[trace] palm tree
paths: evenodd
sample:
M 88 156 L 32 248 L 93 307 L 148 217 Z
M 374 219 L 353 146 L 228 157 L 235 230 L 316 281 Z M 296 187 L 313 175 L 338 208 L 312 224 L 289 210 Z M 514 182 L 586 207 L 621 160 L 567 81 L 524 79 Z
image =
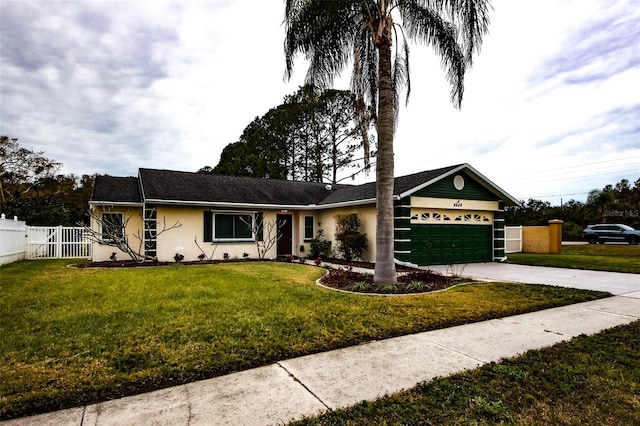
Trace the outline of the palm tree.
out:
M 285 0 L 285 47 L 286 67 L 285 78 L 290 80 L 296 55 L 300 52 L 310 62 L 305 82 L 322 87 L 330 86 L 347 64 L 353 63 L 351 87 L 357 98 L 356 105 L 361 113 L 373 115 L 377 128 L 378 142 L 376 177 L 377 216 L 375 273 L 374 280 L 377 284 L 395 283 L 393 191 L 394 178 L 393 140 L 401 90 L 406 89 L 406 102 L 410 93 L 409 56 L 409 40 L 432 46 L 441 59 L 451 90 L 451 100 L 456 108 L 460 107 L 463 95 L 465 70 L 472 64 L 472 56 L 479 52 L 483 36 L 488 31 L 490 0 Z

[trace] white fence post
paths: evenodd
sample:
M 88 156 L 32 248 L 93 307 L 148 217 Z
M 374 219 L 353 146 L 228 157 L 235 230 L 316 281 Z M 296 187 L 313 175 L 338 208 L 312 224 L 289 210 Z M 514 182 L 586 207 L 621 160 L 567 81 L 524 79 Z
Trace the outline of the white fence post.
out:
M 16 238 L 15 243 L 16 250 L 15 251 L 15 260 L 13 261 L 18 261 L 18 252 L 21 247 L 20 241 L 22 240 L 22 247 L 24 247 L 24 240 L 25 238 L 17 232 L 18 226 L 18 217 L 16 216 L 15 215 L 13 219 L 14 223 L 14 227 L 16 230 L 15 234 L 14 232 Z
M 28 228 L 27 255 L 29 259 L 41 259 L 87 258 L 91 258 L 91 241 L 86 237 L 83 227 L 65 227 L 61 226 L 51 227 L 37 227 L 33 226 Z
M 5 242 L 5 230 L 4 232 L 5 226 L 5 215 L 3 212 L 0 216 L 0 265 L 4 264 Z
M 517 253 L 522 252 L 522 226 L 506 226 L 505 229 L 505 253 Z
M 63 257 L 62 247 L 63 233 L 62 235 L 63 231 L 62 232 L 63 227 L 61 225 L 57 227 L 56 235 L 57 234 L 56 240 L 55 257 L 59 259 Z
M 92 242 L 86 237 L 83 227 L 27 227 L 25 222 L 21 221 L 16 217 L 11 220 L 7 220 L 5 214 L 0 214 L 0 265 L 24 259 L 34 259 L 91 258 Z
M 13 220 L 7 220 L 5 214 L 0 214 L 0 264 L 4 264 L 14 262 L 25 258 L 26 254 L 26 247 L 25 243 L 26 231 L 26 223 L 22 221 L 18 221 L 18 218 L 14 216 Z

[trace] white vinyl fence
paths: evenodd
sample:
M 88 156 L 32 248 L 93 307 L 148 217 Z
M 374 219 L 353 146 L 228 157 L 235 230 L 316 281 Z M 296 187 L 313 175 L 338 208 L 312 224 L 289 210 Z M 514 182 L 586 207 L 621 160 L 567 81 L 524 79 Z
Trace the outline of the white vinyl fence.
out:
M 91 258 L 91 242 L 82 227 L 65 227 L 61 226 L 51 227 L 44 227 L 28 226 L 22 221 L 6 219 L 4 213 L 0 217 L 0 265 L 26 259 L 53 259 L 76 258 Z
M 506 242 L 505 253 L 517 253 L 522 252 L 522 226 L 505 226 L 505 232 Z
M 59 226 L 55 227 L 28 227 L 27 234 L 27 259 L 52 259 L 75 258 L 87 258 L 91 257 L 91 242 L 85 234 L 83 227 L 68 227 Z
M 0 217 L 0 265 L 9 263 L 25 259 L 26 255 L 25 245 L 27 228 L 26 223 L 22 221 L 18 221 L 16 216 L 14 219 L 6 219 L 4 213 Z

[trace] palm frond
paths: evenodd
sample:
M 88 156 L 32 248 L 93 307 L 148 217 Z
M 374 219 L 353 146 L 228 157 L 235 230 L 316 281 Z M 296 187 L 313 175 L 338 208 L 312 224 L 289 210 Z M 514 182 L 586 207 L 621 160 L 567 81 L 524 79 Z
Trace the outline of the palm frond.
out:
M 493 9 L 490 0 L 441 0 L 436 2 L 442 9 L 447 11 L 454 23 L 458 26 L 467 65 L 472 65 L 473 61 L 473 54 L 479 54 L 484 35 L 488 33 L 488 28 L 490 23 L 489 12 Z
M 350 61 L 353 48 L 355 29 L 355 21 L 360 14 L 352 2 L 287 0 L 285 8 L 285 25 L 286 29 L 285 44 L 285 58 L 286 62 L 285 79 L 290 79 L 296 55 L 300 52 L 309 62 L 309 67 L 306 78 L 306 83 L 315 85 L 322 88 L 327 88 L 332 84 L 333 80 Z
M 421 5 L 414 1 L 405 1 L 399 0 L 399 8 L 407 34 L 411 38 L 417 41 L 433 47 L 435 51 L 441 58 L 441 64 L 446 72 L 446 78 L 451 87 L 451 100 L 456 108 L 460 108 L 464 89 L 464 76 L 466 69 L 465 56 L 461 46 L 457 42 L 458 36 L 457 29 L 452 23 L 445 21 L 437 11 Z
M 378 52 L 369 33 L 367 28 L 363 27 L 355 40 L 354 51 L 354 67 L 351 80 L 351 89 L 357 97 L 363 99 L 367 104 L 371 106 L 374 114 L 377 109 L 378 69 Z
M 406 106 L 409 100 L 411 85 L 410 78 L 409 55 L 409 45 L 407 39 L 401 26 L 394 23 L 395 47 L 395 59 L 393 63 L 392 76 L 394 103 L 394 122 L 397 127 L 400 105 L 400 96 L 403 90 L 406 90 L 405 101 Z

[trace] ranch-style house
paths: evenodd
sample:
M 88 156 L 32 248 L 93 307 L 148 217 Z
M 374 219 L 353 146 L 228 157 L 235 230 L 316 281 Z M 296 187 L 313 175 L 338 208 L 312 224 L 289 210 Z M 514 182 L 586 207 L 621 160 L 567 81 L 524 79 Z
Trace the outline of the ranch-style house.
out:
M 137 177 L 98 176 L 89 206 L 93 213 L 92 228 L 103 235 L 102 223 L 125 223 L 122 233 L 131 239 L 136 235 L 140 238 L 146 255 L 161 261 L 172 261 L 177 253 L 184 255 L 184 261 L 194 261 L 203 252 L 215 259 L 229 258 L 258 257 L 257 239 L 278 238 L 265 257 L 272 258 L 289 255 L 304 257 L 310 253 L 310 241 L 321 228 L 335 249 L 335 216 L 339 214 L 358 213 L 368 238 L 368 248 L 363 257 L 365 261 L 375 261 L 376 210 L 375 183 L 356 185 L 329 184 L 206 174 L 141 168 Z M 399 264 L 424 265 L 499 261 L 505 258 L 504 206 L 517 204 L 517 200 L 468 164 L 460 164 L 395 178 L 394 192 L 395 212 L 395 259 Z M 93 261 L 107 261 L 115 248 L 95 241 L 93 249 Z M 176 223 L 181 226 L 158 235 L 160 229 Z M 268 224 L 274 224 L 271 236 L 264 235 Z M 125 253 L 116 253 L 118 259 L 126 259 Z

